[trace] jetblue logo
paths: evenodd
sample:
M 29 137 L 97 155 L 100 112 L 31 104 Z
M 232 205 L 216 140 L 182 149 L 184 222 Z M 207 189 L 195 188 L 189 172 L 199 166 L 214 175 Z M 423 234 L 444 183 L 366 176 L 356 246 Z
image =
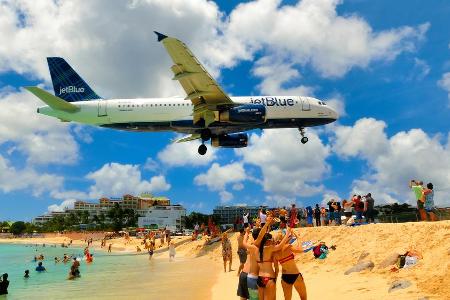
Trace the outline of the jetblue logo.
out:
M 74 86 L 69 86 L 62 88 L 60 86 L 60 90 L 59 94 L 72 93 L 82 93 L 84 92 L 84 88 L 82 87 L 78 88 Z
M 268 97 L 264 97 L 255 99 L 251 98 L 250 102 L 253 104 L 261 104 L 265 106 L 293 106 L 294 104 L 294 100 L 290 98 L 286 98 Z

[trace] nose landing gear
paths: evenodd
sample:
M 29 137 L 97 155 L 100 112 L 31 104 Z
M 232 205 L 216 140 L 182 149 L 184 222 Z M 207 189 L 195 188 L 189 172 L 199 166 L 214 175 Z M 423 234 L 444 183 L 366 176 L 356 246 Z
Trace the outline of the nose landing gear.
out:
M 302 136 L 301 141 L 302 144 L 306 144 L 308 142 L 308 138 L 305 135 L 305 129 L 302 127 L 299 128 L 300 134 Z

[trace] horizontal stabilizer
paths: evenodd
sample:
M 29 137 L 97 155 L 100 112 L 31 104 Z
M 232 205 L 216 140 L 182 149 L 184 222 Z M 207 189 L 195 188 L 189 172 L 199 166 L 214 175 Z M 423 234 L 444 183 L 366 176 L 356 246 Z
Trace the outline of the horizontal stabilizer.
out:
M 56 110 L 60 110 L 70 112 L 74 112 L 80 110 L 77 106 L 70 103 L 64 100 L 49 93 L 44 90 L 37 87 L 25 87 L 25 89 L 31 92 L 50 107 Z
M 201 135 L 199 134 L 191 134 L 193 135 L 186 136 L 180 139 L 175 140 L 172 142 L 176 143 L 179 143 L 191 141 L 196 140 L 201 138 Z

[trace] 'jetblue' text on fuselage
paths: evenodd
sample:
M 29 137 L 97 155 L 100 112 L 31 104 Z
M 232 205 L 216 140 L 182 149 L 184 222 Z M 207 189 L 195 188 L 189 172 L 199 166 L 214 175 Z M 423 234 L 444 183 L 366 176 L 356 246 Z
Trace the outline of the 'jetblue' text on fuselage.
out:
M 293 106 L 294 104 L 294 100 L 290 98 L 282 98 L 280 99 L 276 97 L 261 97 L 263 98 L 259 98 L 255 99 L 251 98 L 250 102 L 254 104 L 261 104 L 265 106 Z

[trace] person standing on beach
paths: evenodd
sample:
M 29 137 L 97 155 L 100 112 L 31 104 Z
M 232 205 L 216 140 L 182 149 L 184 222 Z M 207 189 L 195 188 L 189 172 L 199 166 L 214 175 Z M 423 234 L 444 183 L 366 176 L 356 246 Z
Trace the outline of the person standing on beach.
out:
M 229 272 L 231 272 L 232 258 L 232 248 L 231 243 L 228 237 L 228 235 L 227 233 L 232 229 L 229 229 L 222 234 L 222 254 L 224 266 L 224 272 L 226 272 L 226 266 L 227 260 L 229 263 Z
M 307 227 L 313 227 L 313 210 L 311 206 L 307 206 L 305 209 L 307 218 Z
M 169 247 L 169 261 L 172 261 L 175 257 L 176 253 L 175 246 L 173 242 L 174 241 L 170 242 Z M 231 262 L 230 263 L 231 265 Z
M 240 233 L 237 239 L 238 243 L 238 249 L 237 253 L 239 258 L 240 264 L 239 268 L 238 269 L 237 273 L 238 277 L 239 275 L 242 270 L 247 259 L 247 250 L 243 245 L 244 234 L 244 230 L 242 227 L 240 230 Z
M 328 225 L 332 225 L 332 223 L 334 219 L 334 206 L 333 208 L 334 199 L 331 199 L 327 204 L 329 208 L 328 211 Z
M 2 280 L 0 282 L 0 295 L 3 295 L 8 294 L 9 281 L 8 280 L 8 274 L 6 273 L 5 272 L 2 276 Z
M 259 212 L 260 226 L 263 227 L 265 225 L 267 217 L 266 212 L 265 214 L 264 209 L 261 208 Z
M 297 218 L 297 209 L 295 205 L 296 204 L 292 204 L 289 217 L 289 227 L 291 228 L 295 228 L 296 224 L 300 223 L 299 222 Z
M 427 220 L 426 213 L 424 208 L 423 191 L 423 182 L 421 181 L 412 180 L 408 183 L 410 188 L 414 193 L 415 197 L 417 201 L 417 206 L 421 221 L 425 221 Z
M 246 233 L 244 237 L 243 244 L 248 250 L 248 255 L 247 259 L 249 262 L 249 271 L 247 277 L 247 284 L 249 295 L 249 300 L 258 300 L 258 285 L 257 285 L 259 270 L 258 260 L 259 252 L 259 246 L 268 228 L 273 221 L 272 217 L 267 217 L 267 223 L 261 228 L 255 227 L 252 231 L 253 243 L 248 243 L 248 237 L 250 232 L 250 228 L 246 228 Z
M 349 201 L 348 202 L 345 198 L 342 202 L 342 205 L 344 209 L 344 217 L 345 215 L 344 225 L 346 225 L 348 221 L 352 216 L 352 212 L 353 202 Z
M 112 243 L 110 243 L 108 247 L 108 253 L 111 253 L 112 247 Z
M 368 193 L 365 198 L 366 198 L 365 205 L 365 210 L 367 222 L 368 223 L 374 222 L 374 200 L 371 195 L 371 193 Z
M 355 210 L 356 216 L 356 220 L 358 223 L 362 223 L 362 219 L 364 208 L 364 202 L 362 202 L 361 197 L 360 195 L 357 196 L 353 198 L 353 203 Z
M 280 227 L 281 228 L 286 228 L 287 222 L 287 211 L 285 207 L 282 207 L 279 211 Z
M 243 218 L 244 228 L 247 228 L 249 225 L 249 215 L 248 211 L 245 211 L 243 215 Z
M 248 276 L 250 269 L 250 260 L 248 256 L 249 255 L 246 255 L 246 260 L 240 273 L 238 272 L 239 279 L 238 284 L 237 292 L 237 296 L 239 296 L 241 300 L 245 300 L 250 298 L 249 290 L 247 280 L 248 282 Z M 247 243 L 249 237 L 247 228 L 244 237 Z M 244 246 L 244 248 L 247 254 L 247 250 Z
M 315 207 L 314 211 L 314 215 L 316 227 L 319 227 L 321 225 L 321 221 L 320 219 L 321 215 L 321 211 L 318 204 L 316 204 Z
M 424 208 L 426 212 L 430 217 L 431 222 L 432 221 L 437 221 L 437 217 L 434 211 L 434 196 L 433 185 L 432 183 L 428 183 L 426 188 L 423 189 Z

